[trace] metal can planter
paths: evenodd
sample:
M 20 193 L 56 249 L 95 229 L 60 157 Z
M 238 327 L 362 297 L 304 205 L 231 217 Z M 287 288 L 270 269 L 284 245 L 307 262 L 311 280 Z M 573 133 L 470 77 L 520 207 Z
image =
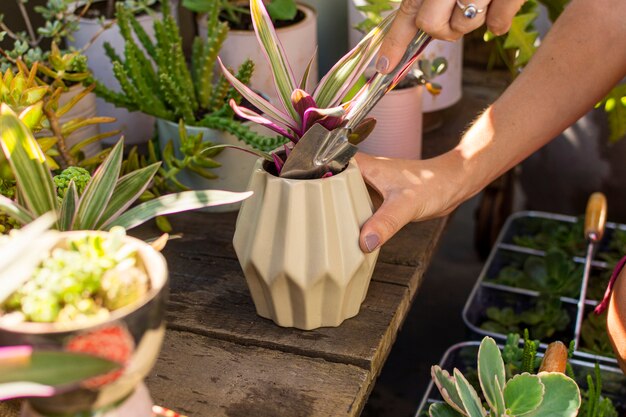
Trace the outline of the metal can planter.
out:
M 379 250 L 367 254 L 363 253 L 358 244 L 360 227 L 372 215 L 372 204 L 357 165 L 353 160 L 345 171 L 329 178 L 310 180 L 296 180 L 280 178 L 268 172 L 259 161 L 251 179 L 249 188 L 255 194 L 243 204 L 238 217 L 233 243 L 245 276 L 258 314 L 284 327 L 294 327 L 307 330 L 328 326 L 338 326 L 346 319 L 356 315 L 366 295 Z

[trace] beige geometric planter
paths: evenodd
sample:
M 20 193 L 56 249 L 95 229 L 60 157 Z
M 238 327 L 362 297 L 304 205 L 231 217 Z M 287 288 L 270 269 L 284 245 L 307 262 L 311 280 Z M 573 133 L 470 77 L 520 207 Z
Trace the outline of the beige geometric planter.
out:
M 307 330 L 329 326 L 339 326 L 345 319 L 356 316 L 365 297 L 379 251 L 364 255 L 358 244 L 360 227 L 372 215 L 372 204 L 356 163 L 352 161 L 344 172 L 329 178 L 314 180 L 293 180 L 280 178 L 266 172 L 259 160 L 251 178 L 249 189 L 255 194 L 242 205 L 238 218 L 233 242 L 258 314 L 263 317 L 272 319 L 277 325 Z

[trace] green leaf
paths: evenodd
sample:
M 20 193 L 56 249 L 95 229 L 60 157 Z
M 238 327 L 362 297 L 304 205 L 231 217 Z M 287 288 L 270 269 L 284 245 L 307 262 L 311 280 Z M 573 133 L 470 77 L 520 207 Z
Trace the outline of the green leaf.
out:
M 504 363 L 501 356 L 500 350 L 495 341 L 489 337 L 485 337 L 482 341 L 478 353 L 478 371 L 480 384 L 488 404 L 493 409 L 502 412 L 503 410 L 499 409 L 498 405 L 502 403 L 501 398 L 502 395 L 501 388 L 497 388 L 494 382 L 496 379 L 499 387 L 503 387 L 506 384 Z
M 511 27 L 503 45 L 505 49 L 516 49 L 515 65 L 518 67 L 525 65 L 530 60 L 536 49 L 535 42 L 539 33 L 531 29 L 534 21 L 538 16 L 537 12 L 528 13 L 516 15 L 513 19 Z
M 318 107 L 321 108 L 333 107 L 343 98 L 350 89 L 352 85 L 363 73 L 381 45 L 384 36 L 387 32 L 396 13 L 392 13 L 367 34 L 357 45 L 357 46 L 345 55 L 330 69 L 317 86 L 312 95 Z
M 43 117 L 43 103 L 41 101 L 26 108 L 20 113 L 19 118 L 31 131 L 40 124 Z
M 64 231 L 71 230 L 72 222 L 75 214 L 78 201 L 78 192 L 74 180 L 71 180 L 65 194 L 61 205 L 61 209 L 58 222 L 59 226 L 59 230 Z
M 603 105 L 608 117 L 609 129 L 610 130 L 609 141 L 614 143 L 626 136 L 626 84 L 620 84 L 613 88 L 603 100 L 600 104 Z
M 443 403 L 433 403 L 429 408 L 429 417 L 459 417 L 465 415 L 460 413 L 451 407 L 447 404 Z
M 454 380 L 446 370 L 443 370 L 440 366 L 436 365 L 431 368 L 431 376 L 445 401 L 454 409 L 462 413 L 464 412 L 464 407 L 461 399 L 458 393 Z
M 262 0 L 250 0 L 250 7 L 252 19 L 257 37 L 268 59 L 275 82 L 281 101 L 293 119 L 298 122 L 300 117 L 291 102 L 291 94 L 298 86 L 295 80 L 282 45 L 273 27 L 271 19 L 266 10 Z
M 463 404 L 468 417 L 486 417 L 486 414 L 481 402 L 474 388 L 469 383 L 459 370 L 454 369 L 455 384 L 458 392 Z
M 519 416 L 524 415 L 536 409 L 541 404 L 544 393 L 544 387 L 538 376 L 525 373 L 515 376 L 507 382 L 504 388 L 504 397 L 507 413 L 508 415 Z
M 270 16 L 274 21 L 279 20 L 285 20 L 289 21 L 294 19 L 297 13 L 297 6 L 295 0 L 271 0 L 267 6 L 267 10 Z
M 54 212 L 57 208 L 56 194 L 52 177 L 45 163 L 45 155 L 40 148 L 29 129 L 20 121 L 7 104 L 1 104 L 0 109 L 0 144 L 15 176 L 20 193 L 28 209 L 33 215 L 38 216 L 48 212 Z
M 79 353 L 44 351 L 33 351 L 28 347 L 18 347 L 0 348 L 0 353 L 6 358 L 12 350 L 23 360 L 0 361 L 0 400 L 5 400 L 13 398 L 33 396 L 49 396 L 78 387 L 81 382 L 89 378 L 95 377 L 119 369 L 120 365 L 106 359 Z
M 21 225 L 27 224 L 34 220 L 34 218 L 27 210 L 16 203 L 12 200 L 0 194 L 0 212 L 4 212 L 9 216 L 18 221 Z
M 123 155 L 123 139 L 120 139 L 106 159 L 93 174 L 92 178 L 86 187 L 80 199 L 72 227 L 75 230 L 91 230 L 95 228 L 111 197 L 118 179 Z
M 98 229 L 102 228 L 109 222 L 113 220 L 128 208 L 146 190 L 162 163 L 158 162 L 130 173 L 122 177 L 118 180 L 111 198 L 98 223 Z
M 108 230 L 115 226 L 121 226 L 126 229 L 130 229 L 139 225 L 157 216 L 175 213 L 183 211 L 234 203 L 241 201 L 249 197 L 253 193 L 249 192 L 239 193 L 217 190 L 206 190 L 202 191 L 188 191 L 175 194 L 166 195 L 139 205 L 131 209 L 106 226 L 105 229 Z
M 579 389 L 575 381 L 561 373 L 555 373 L 541 372 L 538 375 L 542 383 L 545 387 L 545 392 L 543 400 L 539 407 L 524 416 L 529 417 L 544 417 L 548 416 L 571 417 L 575 417 L 581 404 L 581 398 Z

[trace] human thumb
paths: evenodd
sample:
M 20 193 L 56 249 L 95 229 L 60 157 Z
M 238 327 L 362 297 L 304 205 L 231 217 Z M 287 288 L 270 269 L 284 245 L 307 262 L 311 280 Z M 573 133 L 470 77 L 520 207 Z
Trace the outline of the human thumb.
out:
M 412 220 L 412 211 L 406 201 L 399 199 L 390 199 L 385 201 L 381 206 L 363 226 L 361 230 L 359 243 L 362 251 L 366 253 L 372 252 L 388 241 L 392 237 L 405 225 Z

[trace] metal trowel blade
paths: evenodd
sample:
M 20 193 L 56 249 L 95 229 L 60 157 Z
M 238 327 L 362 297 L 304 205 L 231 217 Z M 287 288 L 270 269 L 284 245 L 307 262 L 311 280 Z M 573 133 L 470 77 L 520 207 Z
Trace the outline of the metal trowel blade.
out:
M 320 124 L 316 123 L 310 128 L 294 147 L 281 170 L 280 177 L 295 179 L 306 179 L 319 178 L 327 172 L 337 173 L 341 172 L 356 153 L 358 148 L 347 141 L 348 130 L 344 128 L 338 128 L 330 132 Z

